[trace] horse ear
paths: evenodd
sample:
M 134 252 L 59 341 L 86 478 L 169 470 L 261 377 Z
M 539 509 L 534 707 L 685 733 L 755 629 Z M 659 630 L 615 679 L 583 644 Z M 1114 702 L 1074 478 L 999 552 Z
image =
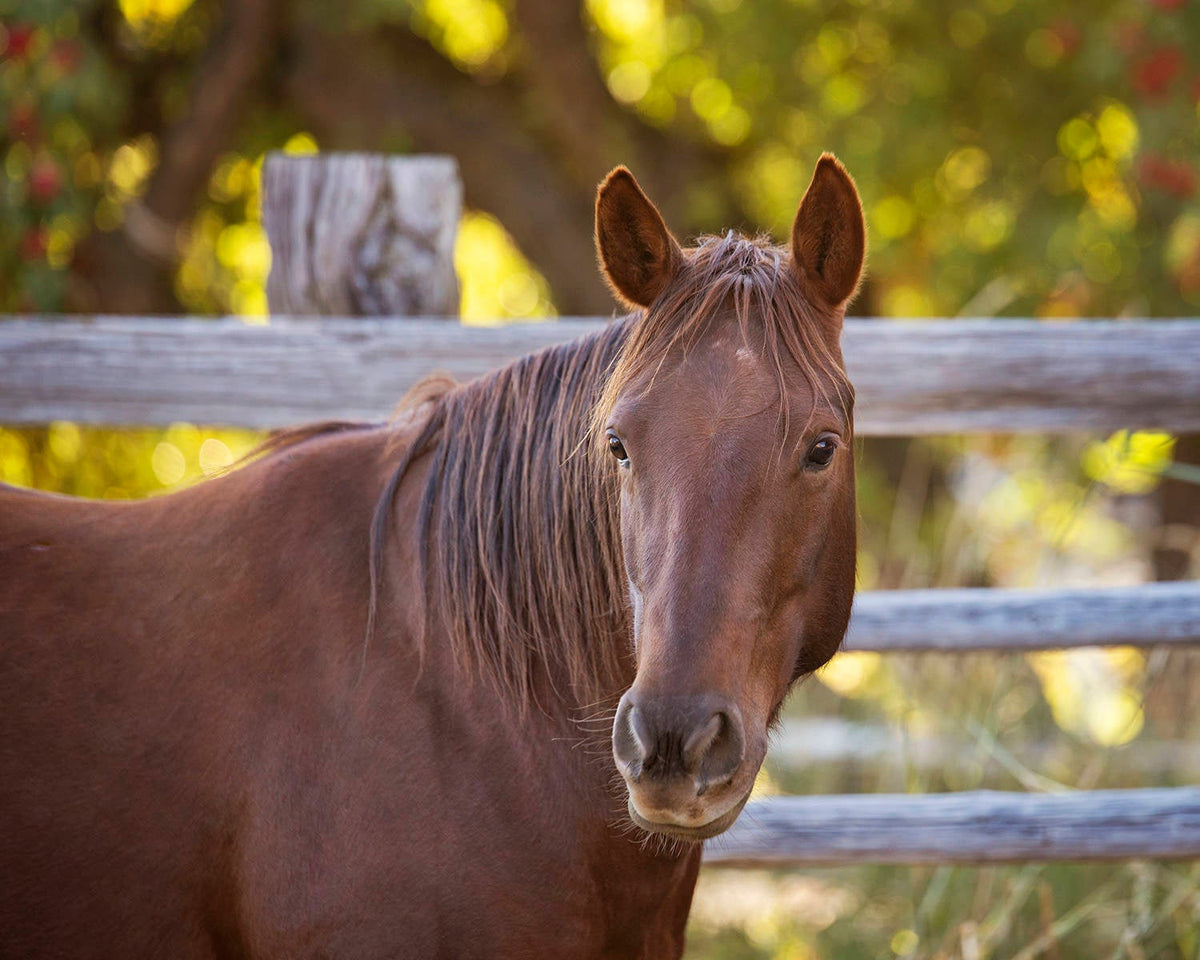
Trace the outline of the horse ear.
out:
M 598 256 L 605 278 L 619 299 L 634 307 L 648 307 L 662 292 L 677 272 L 683 261 L 682 251 L 653 203 L 647 198 L 628 169 L 622 166 L 612 170 L 597 189 L 595 238 Z
M 819 159 L 811 182 L 800 204 L 792 229 L 792 254 L 794 263 L 807 289 L 814 292 L 825 305 L 836 308 L 843 307 L 856 291 L 865 257 L 865 227 L 860 199 L 852 178 L 833 154 L 825 153 Z

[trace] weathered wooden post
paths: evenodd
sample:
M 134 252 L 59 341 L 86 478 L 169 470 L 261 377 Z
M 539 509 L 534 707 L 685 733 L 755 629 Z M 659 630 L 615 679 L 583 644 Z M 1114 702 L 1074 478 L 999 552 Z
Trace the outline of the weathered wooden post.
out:
M 273 256 L 267 289 L 270 313 L 304 316 L 459 316 L 459 293 L 453 265 L 453 247 L 462 204 L 462 188 L 455 159 L 445 156 L 391 156 L 353 153 L 294 156 L 275 153 L 267 158 L 263 171 L 263 220 Z

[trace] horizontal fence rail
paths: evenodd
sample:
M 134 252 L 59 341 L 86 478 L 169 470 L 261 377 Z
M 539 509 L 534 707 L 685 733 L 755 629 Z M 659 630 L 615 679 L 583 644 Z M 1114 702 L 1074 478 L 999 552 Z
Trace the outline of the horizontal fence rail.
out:
M 1138 858 L 1179 859 L 1200 857 L 1200 788 L 1185 787 L 1040 794 L 986 791 L 925 795 L 852 795 L 767 798 L 749 805 L 728 833 L 705 844 L 704 859 L 707 864 L 766 867 L 841 865 L 868 863 L 905 864 L 974 864 L 1045 861 L 1088 861 Z
M 880 591 L 861 592 L 857 595 L 844 649 L 888 652 L 915 651 L 969 652 L 994 650 L 1025 651 L 1086 646 L 1176 644 L 1200 644 L 1200 582 L 1170 582 L 1123 587 L 1021 590 L 983 588 Z
M 249 326 L 236 320 L 94 318 L 90 319 L 0 319 L 0 423 L 27 424 L 63 419 L 106 424 L 164 424 L 178 420 L 268 428 L 325 418 L 381 419 L 414 382 L 436 368 L 462 379 L 478 376 L 520 355 L 601 328 L 604 319 L 569 320 L 481 329 L 432 320 L 273 320 L 269 326 Z M 1020 320 L 899 322 L 850 320 L 843 337 L 847 366 L 858 392 L 857 428 L 862 435 L 917 435 L 942 433 L 1106 431 L 1126 427 L 1200 433 L 1200 321 L 1037 321 Z

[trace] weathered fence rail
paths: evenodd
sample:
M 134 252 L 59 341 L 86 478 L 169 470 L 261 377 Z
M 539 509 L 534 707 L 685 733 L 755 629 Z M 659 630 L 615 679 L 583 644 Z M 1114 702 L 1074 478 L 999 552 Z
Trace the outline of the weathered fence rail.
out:
M 1089 646 L 1176 644 L 1200 644 L 1200 582 L 1173 582 L 1111 588 L 1012 590 L 986 588 L 879 591 L 858 594 L 845 647 L 852 650 L 950 652 L 998 650 L 1021 651 Z
M 177 420 L 268 428 L 319 418 L 379 419 L 385 417 L 406 389 L 432 369 L 444 369 L 462 380 L 480 375 L 524 353 L 595 330 L 606 321 L 594 318 L 489 328 L 467 327 L 441 320 L 273 320 L 270 326 L 250 326 L 235 320 L 97 318 L 90 320 L 13 318 L 0 322 L 0 423 L 35 423 L 65 418 L 94 423 L 162 424 Z M 843 337 L 847 366 L 857 389 L 856 424 L 862 435 L 912 435 L 980 432 L 1107 431 L 1125 427 L 1200 432 L 1200 321 L 1083 321 L 1064 323 L 1025 321 L 938 321 L 901 323 L 851 320 Z
M 1050 794 L 983 791 L 913 796 L 878 794 L 767 798 L 749 806 L 729 833 L 706 844 L 705 859 L 707 863 L 743 866 L 829 865 L 867 862 L 907 864 L 969 864 L 1061 860 L 1081 861 L 1138 858 L 1184 859 L 1200 857 L 1200 788 L 1170 788 L 1084 791 Z

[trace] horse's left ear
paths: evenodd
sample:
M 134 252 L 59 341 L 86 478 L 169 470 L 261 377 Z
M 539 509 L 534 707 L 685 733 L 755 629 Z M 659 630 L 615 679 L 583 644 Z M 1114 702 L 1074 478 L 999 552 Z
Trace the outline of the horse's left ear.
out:
M 842 308 L 856 292 L 865 256 L 865 227 L 861 203 L 853 180 L 840 162 L 831 154 L 825 153 L 819 159 L 811 182 L 800 204 L 792 229 L 792 252 L 794 264 L 807 290 L 828 307 Z
M 628 169 L 622 166 L 611 171 L 597 190 L 595 236 L 598 256 L 606 279 L 618 297 L 634 307 L 649 307 L 678 272 L 683 260 L 682 252 L 657 209 L 644 193 Z

